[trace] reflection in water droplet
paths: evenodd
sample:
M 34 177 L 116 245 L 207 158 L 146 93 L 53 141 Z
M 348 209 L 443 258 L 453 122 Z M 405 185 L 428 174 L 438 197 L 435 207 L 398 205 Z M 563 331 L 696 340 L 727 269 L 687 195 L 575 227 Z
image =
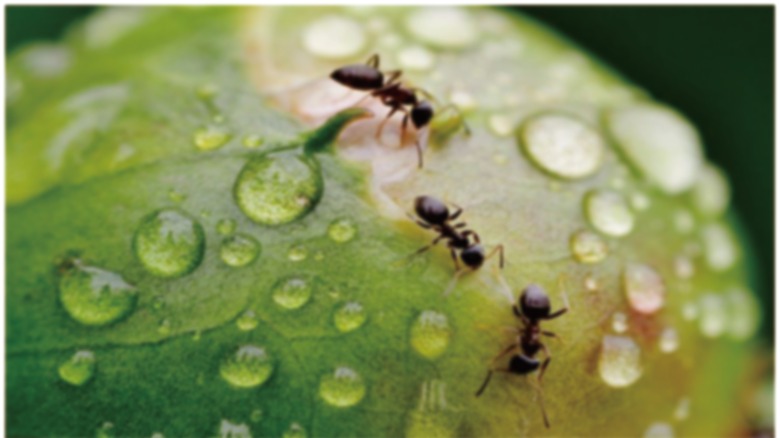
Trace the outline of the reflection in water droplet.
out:
M 273 370 L 273 365 L 264 348 L 252 345 L 246 345 L 241 347 L 233 354 L 224 359 L 220 366 L 220 373 L 221 377 L 234 387 L 247 388 L 257 387 L 267 381 L 271 375 Z
M 664 303 L 666 290 L 663 280 L 655 270 L 648 265 L 635 263 L 630 263 L 625 266 L 623 277 L 623 283 L 625 292 L 632 309 L 640 313 L 647 314 L 651 314 L 660 310 Z
M 601 378 L 608 385 L 616 388 L 629 386 L 636 382 L 641 376 L 642 372 L 641 361 L 641 352 L 638 346 L 631 338 L 624 336 L 605 335 L 603 340 L 599 358 L 598 367 Z
M 353 239 L 357 232 L 357 229 L 352 220 L 343 218 L 332 221 L 328 228 L 328 236 L 334 241 L 338 243 L 344 243 Z
M 595 190 L 588 193 L 585 197 L 585 213 L 591 225 L 599 231 L 605 234 L 618 237 L 627 235 L 632 231 L 634 224 L 634 219 L 633 215 L 626 204 L 624 198 L 617 192 L 606 190 Z
M 242 267 L 247 265 L 254 261 L 258 256 L 261 248 L 259 242 L 251 236 L 244 234 L 237 234 L 225 238 L 222 242 L 220 250 L 220 259 L 227 265 L 233 267 Z
M 415 351 L 429 359 L 435 359 L 445 352 L 449 344 L 452 333 L 446 315 L 435 311 L 428 310 L 422 312 L 412 325 L 411 330 L 411 344 Z
M 366 388 L 360 375 L 351 368 L 342 366 L 337 368 L 334 373 L 323 376 L 320 382 L 319 393 L 322 398 L 330 405 L 338 407 L 347 407 L 354 406 L 362 400 L 366 392 Z
M 272 294 L 274 301 L 283 308 L 290 309 L 297 309 L 303 306 L 310 300 L 312 293 L 312 286 L 311 281 L 300 277 L 291 277 L 279 281 L 274 287 Z
M 651 424 L 644 432 L 643 438 L 674 438 L 674 432 L 672 427 L 670 424 L 663 422 L 657 422 Z
M 366 44 L 367 40 L 362 24 L 347 17 L 336 15 L 326 15 L 309 24 L 304 31 L 302 37 L 303 46 L 310 54 L 326 59 L 344 59 L 358 54 Z
M 744 340 L 750 338 L 756 333 L 760 321 L 759 317 L 760 313 L 758 304 L 754 295 L 750 292 L 744 289 L 738 288 L 729 291 L 726 296 L 731 313 L 728 330 L 730 337 L 736 340 Z
M 322 178 L 319 166 L 315 160 L 307 157 L 286 154 L 282 155 L 270 156 L 265 155 L 249 161 L 239 173 L 234 189 L 234 196 L 242 212 L 255 222 L 267 225 L 277 225 L 291 222 L 304 216 L 314 208 L 321 198 L 323 185 Z
M 628 329 L 628 318 L 626 314 L 622 312 L 615 312 L 612 317 L 612 328 L 614 332 L 619 333 L 625 333 Z
M 94 376 L 96 365 L 95 355 L 92 351 L 84 350 L 76 352 L 73 356 L 59 366 L 58 371 L 59 375 L 63 381 L 75 386 L 80 386 L 86 383 Z
M 713 293 L 706 293 L 701 296 L 699 300 L 700 311 L 699 326 L 702 335 L 709 338 L 715 338 L 723 334 L 727 327 L 728 318 L 726 304 L 723 296 Z
M 605 258 L 608 253 L 608 247 L 605 241 L 597 234 L 587 230 L 582 230 L 573 234 L 570 239 L 570 244 L 572 253 L 577 260 L 582 263 L 597 263 Z
M 302 244 L 297 244 L 290 247 L 288 251 L 288 259 L 293 262 L 300 262 L 305 260 L 308 256 L 308 251 L 306 247 Z
M 720 223 L 713 223 L 705 226 L 702 230 L 701 236 L 705 249 L 705 256 L 708 266 L 715 271 L 723 271 L 733 266 L 737 258 L 737 249 L 734 240 L 726 226 Z
M 357 302 L 348 302 L 335 311 L 333 318 L 335 327 L 342 333 L 350 332 L 357 329 L 363 325 L 367 318 L 366 312 L 361 304 Z
M 686 397 L 681 398 L 676 407 L 673 416 L 678 421 L 682 421 L 688 418 L 690 413 L 690 399 Z
M 220 424 L 218 434 L 218 438 L 252 438 L 249 426 L 243 423 L 239 424 L 233 423 L 225 419 L 223 419 Z
M 148 272 L 160 277 L 176 277 L 191 273 L 200 263 L 204 254 L 205 241 L 203 228 L 199 223 L 186 214 L 176 209 L 164 209 L 153 213 L 143 219 L 134 236 L 133 245 L 136 255 Z
M 243 138 L 242 143 L 246 148 L 256 148 L 262 146 L 263 142 L 264 142 L 263 138 L 257 135 L 248 135 Z
M 242 331 L 248 331 L 252 330 L 256 328 L 259 322 L 256 315 L 254 311 L 248 310 L 238 317 L 236 321 L 237 327 Z
M 98 268 L 84 265 L 78 260 L 71 260 L 63 270 L 59 280 L 59 299 L 68 314 L 75 320 L 85 325 L 98 326 L 109 324 L 115 322 L 128 315 L 134 310 L 138 296 L 137 289 L 129 284 L 118 274 Z
M 224 236 L 232 235 L 235 231 L 236 227 L 236 221 L 232 219 L 220 219 L 216 225 L 216 229 L 218 233 Z
M 215 126 L 209 126 L 207 127 L 201 128 L 196 131 L 193 137 L 193 142 L 197 149 L 204 151 L 209 151 L 217 149 L 225 145 L 230 140 L 231 136 L 230 132 L 223 127 Z
M 659 348 L 662 352 L 669 353 L 676 351 L 679 347 L 679 336 L 677 330 L 672 327 L 666 327 L 661 333 L 659 337 Z

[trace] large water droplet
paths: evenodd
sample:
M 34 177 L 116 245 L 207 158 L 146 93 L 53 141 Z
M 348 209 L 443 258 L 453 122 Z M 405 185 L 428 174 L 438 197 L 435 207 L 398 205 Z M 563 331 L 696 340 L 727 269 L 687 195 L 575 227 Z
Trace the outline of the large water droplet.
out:
M 347 407 L 354 406 L 362 400 L 366 391 L 365 385 L 360 375 L 355 371 L 348 367 L 341 366 L 335 369 L 334 373 L 323 376 L 320 382 L 319 393 L 322 398 L 330 405 L 338 407 Z
M 223 127 L 215 126 L 209 126 L 207 127 L 201 128 L 196 131 L 193 137 L 193 142 L 197 149 L 204 151 L 209 151 L 221 148 L 223 146 L 230 140 L 231 136 L 230 132 Z
M 282 438 L 307 438 L 307 434 L 305 429 L 301 425 L 297 423 L 292 423 L 288 429 L 283 433 Z
M 644 432 L 643 438 L 674 438 L 674 431 L 671 425 L 667 423 L 663 422 L 655 422 L 650 425 Z
M 100 268 L 83 265 L 79 260 L 73 260 L 64 268 L 59 280 L 59 295 L 60 301 L 67 312 L 74 320 L 86 325 L 97 326 L 109 324 L 115 322 L 128 315 L 134 310 L 137 300 L 138 294 L 136 289 L 125 281 L 120 275 Z
M 676 329 L 672 327 L 666 327 L 661 333 L 659 337 L 659 348 L 662 352 L 669 353 L 676 351 L 679 347 L 679 337 L 678 333 Z
M 236 200 L 241 210 L 253 221 L 268 225 L 276 225 L 288 223 L 300 218 L 313 209 L 321 198 L 323 185 L 321 173 L 318 164 L 314 159 L 303 156 L 285 154 L 273 156 L 262 156 L 248 162 L 238 175 L 234 190 Z
M 622 195 L 616 192 L 609 190 L 595 190 L 588 193 L 585 197 L 585 213 L 592 226 L 602 233 L 612 236 L 624 236 L 628 234 L 632 231 L 634 224 L 634 217 Z
M 647 314 L 651 314 L 657 312 L 663 305 L 665 300 L 666 288 L 663 280 L 659 274 L 652 268 L 648 265 L 636 263 L 630 263 L 626 265 L 623 274 L 623 283 L 625 292 L 632 309 L 640 313 Z
M 205 244 L 204 231 L 201 225 L 185 213 L 175 209 L 163 209 L 151 214 L 143 219 L 134 236 L 133 244 L 136 256 L 146 269 L 154 275 L 161 277 L 178 277 L 189 273 L 197 267 L 202 260 Z
M 236 221 L 232 219 L 220 219 L 216 225 L 216 229 L 218 233 L 224 236 L 232 235 L 235 231 L 236 227 Z
M 353 239 L 357 232 L 357 228 L 352 220 L 346 218 L 342 218 L 332 221 L 328 228 L 328 236 L 334 241 L 338 243 L 344 243 Z
M 726 305 L 724 298 L 720 294 L 710 293 L 706 293 L 701 296 L 699 300 L 700 315 L 699 322 L 699 329 L 704 336 L 710 338 L 714 338 L 723 334 L 727 327 L 728 317 Z
M 250 331 L 256 328 L 259 322 L 255 312 L 251 310 L 248 310 L 243 313 L 237 318 L 236 323 L 237 327 L 242 331 Z
M 261 248 L 260 243 L 251 236 L 244 234 L 237 234 L 225 238 L 222 242 L 220 250 L 220 257 L 225 264 L 232 267 L 242 267 L 247 265 L 254 261 L 259 255 Z
M 734 240 L 729 230 L 724 224 L 718 223 L 713 223 L 705 226 L 702 230 L 701 236 L 705 249 L 705 258 L 709 267 L 715 271 L 724 271 L 733 266 L 737 259 L 738 253 Z
M 311 297 L 313 288 L 310 280 L 300 277 L 291 277 L 280 281 L 274 286 L 272 294 L 274 301 L 280 306 L 287 309 L 298 309 L 307 303 Z
M 411 345 L 419 354 L 429 359 L 435 359 L 445 352 L 449 344 L 452 333 L 446 315 L 432 310 L 422 312 L 412 325 L 411 330 Z
M 614 332 L 619 333 L 625 333 L 628 329 L 628 318 L 626 314 L 622 312 L 615 312 L 612 317 L 612 328 Z
M 604 259 L 608 253 L 608 247 L 606 242 L 597 234 L 587 230 L 582 230 L 575 233 L 571 236 L 570 243 L 572 253 L 579 262 L 588 264 L 597 263 Z
M 454 7 L 428 7 L 416 9 L 406 18 L 406 29 L 411 35 L 422 42 L 438 48 L 451 49 L 457 49 L 469 46 L 477 40 L 479 33 L 468 10 Z
M 76 352 L 73 356 L 61 364 L 58 369 L 58 372 L 63 381 L 75 386 L 80 386 L 88 382 L 95 375 L 96 361 L 94 352 L 86 350 L 82 350 Z
M 220 374 L 227 382 L 233 386 L 243 388 L 249 388 L 256 387 L 263 384 L 271 376 L 273 369 L 273 365 L 264 348 L 251 345 L 246 345 L 241 347 L 233 354 L 224 359 L 220 367 Z
M 726 296 L 731 312 L 731 316 L 728 329 L 729 334 L 733 339 L 740 340 L 747 339 L 754 335 L 758 328 L 760 320 L 759 317 L 760 314 L 758 304 L 753 294 L 746 290 L 738 288 L 728 292 Z
M 695 184 L 691 192 L 694 204 L 699 212 L 705 215 L 714 217 L 722 214 L 728 206 L 730 199 L 730 188 L 726 177 L 720 169 L 710 163 L 703 167 Z
M 666 192 L 674 194 L 682 192 L 691 187 L 698 176 L 703 160 L 703 155 L 699 137 L 694 127 L 678 113 L 668 108 L 652 104 L 635 104 L 609 112 L 606 119 L 608 128 L 615 142 L 634 166 L 640 170 L 649 180 Z
M 629 337 L 623 336 L 606 335 L 603 340 L 598 363 L 599 372 L 601 377 L 606 384 L 613 387 L 626 387 L 631 385 L 637 381 L 641 376 L 642 372 L 641 361 L 641 351 L 637 344 Z
M 233 423 L 229 420 L 223 419 L 220 424 L 218 434 L 218 438 L 252 438 L 252 436 L 249 428 L 247 424 L 241 423 Z
M 598 132 L 581 121 L 567 115 L 550 113 L 533 117 L 525 121 L 520 129 L 518 139 L 523 150 L 530 160 L 544 171 L 558 177 L 568 179 L 579 179 L 593 174 L 599 169 L 604 154 L 605 146 L 604 140 Z
M 333 318 L 334 324 L 339 331 L 343 333 L 349 332 L 357 329 L 363 325 L 367 318 L 366 312 L 361 304 L 357 302 L 348 302 L 335 311 Z
M 316 56 L 327 59 L 344 59 L 358 54 L 364 47 L 367 39 L 362 24 L 346 17 L 335 15 L 328 15 L 320 18 L 308 25 L 303 34 L 303 46 L 307 51 Z

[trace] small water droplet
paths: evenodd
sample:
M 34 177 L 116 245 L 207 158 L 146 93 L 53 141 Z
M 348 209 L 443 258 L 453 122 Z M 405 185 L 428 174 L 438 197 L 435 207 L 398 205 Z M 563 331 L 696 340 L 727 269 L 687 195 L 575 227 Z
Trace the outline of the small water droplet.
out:
M 321 198 L 323 185 L 320 169 L 316 161 L 309 157 L 285 154 L 274 156 L 262 156 L 249 161 L 239 173 L 234 190 L 235 198 L 242 212 L 255 222 L 267 225 L 277 225 L 291 222 L 304 216 L 314 208 Z
M 730 336 L 736 340 L 744 340 L 753 336 L 756 332 L 760 321 L 759 314 L 760 316 L 759 307 L 755 297 L 752 293 L 744 289 L 738 288 L 729 291 L 726 296 L 731 313 L 728 330 Z
M 218 233 L 224 236 L 228 236 L 233 234 L 236 229 L 236 221 L 232 219 L 220 219 L 216 225 L 216 229 Z
M 262 146 L 264 141 L 262 137 L 258 135 L 248 135 L 243 138 L 242 143 L 245 147 L 250 148 L 256 148 Z
M 414 10 L 406 19 L 406 28 L 410 35 L 422 42 L 437 48 L 448 49 L 461 49 L 471 45 L 477 41 L 479 33 L 470 13 L 466 9 L 451 7 L 427 7 Z
M 672 327 L 666 327 L 661 333 L 659 337 L 659 348 L 662 352 L 666 353 L 670 353 L 676 351 L 679 347 L 679 336 L 677 330 Z
M 512 119 L 508 115 L 504 114 L 494 114 L 488 117 L 488 126 L 493 133 L 500 137 L 507 137 L 511 135 L 514 129 L 514 123 Z
M 344 243 L 353 239 L 357 232 L 357 228 L 352 220 L 345 218 L 333 220 L 328 228 L 328 236 L 334 241 L 338 243 Z
M 248 310 L 243 313 L 237 318 L 236 323 L 237 327 L 242 331 L 250 331 L 256 328 L 259 322 L 255 312 L 251 310 Z
M 579 262 L 588 264 L 597 263 L 604 259 L 608 253 L 608 247 L 606 242 L 597 234 L 587 230 L 582 230 L 572 234 L 570 241 L 570 245 L 572 253 Z
M 334 324 L 339 331 L 343 333 L 349 332 L 360 328 L 365 322 L 367 318 L 366 312 L 361 304 L 357 302 L 348 302 L 335 311 L 333 318 Z
M 305 429 L 301 425 L 297 423 L 292 423 L 288 429 L 282 436 L 282 438 L 307 438 L 307 434 Z
M 271 375 L 274 367 L 270 358 L 264 348 L 252 345 L 240 346 L 236 352 L 230 355 L 223 360 L 220 366 L 220 376 L 234 387 L 246 388 L 250 388 L 259 386 L 266 382 Z
M 435 57 L 433 53 L 424 47 L 418 45 L 414 45 L 403 48 L 399 51 L 397 56 L 398 62 L 403 69 L 405 70 L 421 72 L 427 71 L 434 67 L 435 61 Z
M 186 195 L 183 194 L 173 189 L 172 188 L 169 192 L 169 199 L 174 202 L 176 203 L 180 203 L 186 200 Z
M 250 414 L 250 421 L 257 423 L 258 422 L 263 418 L 263 411 L 260 409 L 254 409 Z
M 641 359 L 641 352 L 639 347 L 630 337 L 622 336 L 606 335 L 603 340 L 598 363 L 599 372 L 602 379 L 609 386 L 618 388 L 630 386 L 638 380 L 642 374 Z
M 696 319 L 699 314 L 699 310 L 698 306 L 695 302 L 691 301 L 683 304 L 682 311 L 683 318 L 687 321 L 691 321 Z
M 96 431 L 96 438 L 111 438 L 115 437 L 115 427 L 113 423 L 109 422 L 104 422 Z
M 212 117 L 212 121 L 215 123 L 220 124 L 224 122 L 225 120 L 225 119 L 224 115 L 220 114 L 217 114 Z
M 634 218 L 625 201 L 622 195 L 616 192 L 608 190 L 595 190 L 588 193 L 585 197 L 585 212 L 591 225 L 599 231 L 607 235 L 619 237 L 627 235 L 632 231 L 634 224 Z
M 673 416 L 677 421 L 681 421 L 685 420 L 689 417 L 690 413 L 690 399 L 686 397 L 682 397 L 679 401 L 675 409 Z
M 673 217 L 674 227 L 677 232 L 681 234 L 686 234 L 690 233 L 693 229 L 695 225 L 694 217 L 689 211 L 684 209 L 680 209 L 675 212 Z
M 164 434 L 160 432 L 155 432 L 149 437 L 152 438 L 165 438 Z
M 260 253 L 261 247 L 258 241 L 251 236 L 244 234 L 237 234 L 225 238 L 222 242 L 220 250 L 220 259 L 227 265 L 233 267 L 241 267 L 246 266 L 255 260 Z
M 192 339 L 193 341 L 197 342 L 201 340 L 202 336 L 202 331 L 200 330 L 196 330 L 193 332 Z
M 161 335 L 167 335 L 171 333 L 171 323 L 169 319 L 164 319 L 159 323 L 157 331 Z
M 713 217 L 723 214 L 728 206 L 731 194 L 729 184 L 723 172 L 718 168 L 711 164 L 707 164 L 702 168 L 698 178 L 691 191 L 693 202 L 699 212 L 705 215 Z
M 457 90 L 450 93 L 449 101 L 459 109 L 464 112 L 468 112 L 477 108 L 477 103 L 475 99 L 472 94 L 466 91 L 461 90 Z
M 55 44 L 36 44 L 22 54 L 22 64 L 29 73 L 34 76 L 40 78 L 51 78 L 56 77 L 64 73 L 68 70 L 72 62 L 72 55 L 69 49 L 63 45 Z
M 135 308 L 138 296 L 136 288 L 128 283 L 118 274 L 95 267 L 85 266 L 78 260 L 71 260 L 61 272 L 59 280 L 59 299 L 64 308 L 73 319 L 85 325 L 96 326 L 106 325 L 117 321 L 130 314 Z
M 702 230 L 701 236 L 704 246 L 705 258 L 709 267 L 715 271 L 724 271 L 733 266 L 737 259 L 738 255 L 737 249 L 732 236 L 730 232 L 726 226 L 720 223 L 713 223 L 705 226 Z
M 248 425 L 244 424 L 233 423 L 225 419 L 223 419 L 220 424 L 218 434 L 218 438 L 252 438 L 252 436 Z
M 319 250 L 315 252 L 314 256 L 314 260 L 316 261 L 320 261 L 324 260 L 325 256 L 323 252 L 320 250 Z
M 133 245 L 137 257 L 148 272 L 160 277 L 178 277 L 189 273 L 197 267 L 202 260 L 205 244 L 204 231 L 201 225 L 185 213 L 175 209 L 164 209 L 153 213 L 143 219 L 134 236 Z
M 446 315 L 432 310 L 422 312 L 412 325 L 411 330 L 411 345 L 419 354 L 429 359 L 435 359 L 445 352 L 449 344 L 451 336 L 451 329 Z
M 670 424 L 663 422 L 655 422 L 650 425 L 644 432 L 643 438 L 674 438 L 674 432 L 672 427 Z
M 674 260 L 674 271 L 678 278 L 683 279 L 689 279 L 693 276 L 694 272 L 694 267 L 693 263 L 690 258 L 684 255 L 677 255 Z
M 699 328 L 701 332 L 705 337 L 712 338 L 718 337 L 724 333 L 727 327 L 728 319 L 727 309 L 725 301 L 722 295 L 713 293 L 704 293 L 699 300 L 700 313 L 699 324 Z
M 639 211 L 645 211 L 650 207 L 651 203 L 650 198 L 646 194 L 637 191 L 631 194 L 630 199 L 630 203 L 634 210 Z
M 628 318 L 626 314 L 622 312 L 615 312 L 612 317 L 612 328 L 614 332 L 619 333 L 625 333 L 628 329 Z
M 595 130 L 584 123 L 570 116 L 559 114 L 549 113 L 530 118 L 525 121 L 518 133 L 518 140 L 523 150 L 532 162 L 544 171 L 558 177 L 568 179 L 579 179 L 593 174 L 600 168 L 605 148 L 605 143 L 601 135 Z
M 357 55 L 366 44 L 367 40 L 363 26 L 358 22 L 346 17 L 335 15 L 328 15 L 318 19 L 307 26 L 304 31 L 302 39 L 304 48 L 310 53 L 323 59 L 342 59 Z
M 354 406 L 362 400 L 366 391 L 365 385 L 360 375 L 354 370 L 348 367 L 340 366 L 331 374 L 324 375 L 320 380 L 319 394 L 328 404 L 338 407 L 347 407 Z
M 93 351 L 81 350 L 76 352 L 73 356 L 61 364 L 58 369 L 59 375 L 63 381 L 75 386 L 80 386 L 88 382 L 94 376 L 96 367 L 96 359 Z
M 310 280 L 298 276 L 285 279 L 280 281 L 274 286 L 272 295 L 275 302 L 280 306 L 287 309 L 297 309 L 303 306 L 310 300 L 312 293 L 312 285 Z
M 196 89 L 196 93 L 198 97 L 205 100 L 209 100 L 213 98 L 218 92 L 218 88 L 216 84 L 210 83 L 206 83 L 201 85 Z
M 230 132 L 225 129 L 226 128 L 215 126 L 209 126 L 198 129 L 193 136 L 193 143 L 200 151 L 209 151 L 217 149 L 225 145 L 230 140 L 231 136 Z
M 660 275 L 652 268 L 648 265 L 636 263 L 630 263 L 626 265 L 623 274 L 623 283 L 625 292 L 632 309 L 640 313 L 647 314 L 651 314 L 656 312 L 664 305 L 666 290 L 664 282 Z
M 594 292 L 598 290 L 599 286 L 598 281 L 591 275 L 587 275 L 584 280 L 584 285 L 585 289 L 591 292 Z
M 308 249 L 302 244 L 295 244 L 289 248 L 288 253 L 288 260 L 295 262 L 300 262 L 306 260 L 308 256 Z

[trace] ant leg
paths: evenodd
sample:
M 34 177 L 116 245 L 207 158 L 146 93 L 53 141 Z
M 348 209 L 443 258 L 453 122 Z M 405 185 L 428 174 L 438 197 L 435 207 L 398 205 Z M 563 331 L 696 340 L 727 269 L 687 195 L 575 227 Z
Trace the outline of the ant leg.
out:
M 541 346 L 545 354 L 546 358 L 542 364 L 540 368 L 540 371 L 537 379 L 541 387 L 542 383 L 543 376 L 547 367 L 548 367 L 551 360 L 551 355 L 547 347 L 542 343 L 540 343 Z
M 549 429 L 550 425 L 548 417 L 546 412 L 542 390 L 540 387 L 533 383 L 530 385 L 536 390 L 539 402 L 540 407 L 542 414 L 545 427 Z
M 450 103 L 441 107 L 438 111 L 440 114 L 449 109 L 450 109 L 457 113 L 461 121 L 461 124 L 464 130 L 465 135 L 471 137 L 471 130 L 467 123 L 466 124 L 465 118 L 462 111 L 455 105 Z
M 487 254 L 485 258 L 486 260 L 491 257 L 497 252 L 499 252 L 499 259 L 500 263 L 499 264 L 502 269 L 504 266 L 504 250 L 503 245 L 498 245 L 498 246 L 494 248 L 491 252 Z M 479 242 L 479 240 L 476 241 Z
M 381 142 L 381 138 L 380 135 L 386 124 L 394 114 L 395 112 L 399 110 L 399 106 L 393 106 L 390 111 L 383 121 L 379 124 L 378 128 L 375 134 L 375 138 L 379 141 Z M 383 103 L 385 103 L 384 100 Z
M 463 208 L 455 204 L 453 204 L 451 203 L 452 206 L 456 207 L 456 210 L 450 215 L 449 220 L 454 220 L 458 218 L 463 212 Z
M 557 311 L 552 313 L 546 317 L 544 319 L 548 320 L 556 318 L 564 314 L 569 310 L 569 306 L 568 297 L 566 293 L 564 291 L 563 295 L 564 301 L 564 307 Z
M 379 54 L 375 53 L 367 60 L 366 65 L 373 68 L 378 68 L 380 60 L 379 59 Z
M 486 377 L 482 384 L 479 388 L 475 394 L 475 397 L 479 397 L 484 391 L 489 383 L 491 379 L 493 374 L 493 370 L 488 370 L 487 376 Z
M 480 243 L 480 239 L 478 235 L 475 231 L 471 230 L 467 230 L 462 233 L 462 235 L 465 239 L 466 238 L 469 236 L 473 236 L 475 240 L 476 243 Z
M 456 271 L 460 271 L 461 268 L 460 267 L 458 260 L 457 254 L 455 248 L 454 249 L 451 245 L 450 248 L 451 257 L 455 265 L 456 269 Z
M 564 340 L 560 336 L 553 332 L 542 330 L 541 333 L 543 335 L 557 340 L 561 342 L 562 343 L 564 343 Z
M 514 313 L 516 317 L 520 318 L 524 325 L 527 326 L 531 323 L 530 322 L 526 316 L 525 316 L 515 303 L 512 307 Z
M 435 239 L 434 239 L 432 243 L 423 247 L 419 249 L 414 253 L 409 257 L 412 257 L 418 255 L 430 249 L 436 245 L 441 240 L 446 236 L 440 236 Z
M 462 222 L 460 223 L 456 223 L 458 224 L 453 225 L 453 228 L 457 229 L 462 228 L 468 225 L 466 224 L 468 223 Z
M 460 277 L 461 276 L 466 272 L 462 270 L 457 270 L 454 274 L 447 287 L 443 293 L 442 295 L 446 297 L 450 295 L 450 294 L 454 289 Z

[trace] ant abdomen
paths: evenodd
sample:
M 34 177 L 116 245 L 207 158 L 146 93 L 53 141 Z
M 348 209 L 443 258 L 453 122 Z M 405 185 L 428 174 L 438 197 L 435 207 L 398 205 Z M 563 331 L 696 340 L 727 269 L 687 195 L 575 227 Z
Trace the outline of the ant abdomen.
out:
M 359 90 L 372 90 L 383 87 L 384 82 L 384 77 L 383 73 L 375 68 L 361 64 L 355 64 L 342 67 L 332 72 L 330 77 L 337 82 L 348 87 Z
M 483 263 L 485 258 L 485 254 L 484 247 L 478 243 L 461 250 L 460 257 L 464 264 L 468 266 L 473 269 L 479 268 Z
M 415 211 L 420 218 L 431 224 L 440 225 L 446 222 L 449 218 L 449 210 L 443 202 L 431 196 L 420 196 L 415 199 Z
M 427 125 L 430 121 L 434 115 L 434 111 L 432 105 L 427 101 L 422 101 L 412 109 L 411 114 L 411 118 L 415 128 L 419 129 Z
M 536 359 L 522 355 L 515 355 L 511 357 L 509 364 L 509 372 L 516 374 L 527 374 L 536 370 L 540 367 L 540 361 Z

